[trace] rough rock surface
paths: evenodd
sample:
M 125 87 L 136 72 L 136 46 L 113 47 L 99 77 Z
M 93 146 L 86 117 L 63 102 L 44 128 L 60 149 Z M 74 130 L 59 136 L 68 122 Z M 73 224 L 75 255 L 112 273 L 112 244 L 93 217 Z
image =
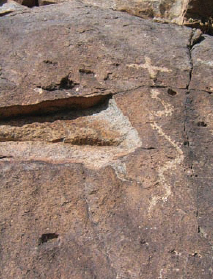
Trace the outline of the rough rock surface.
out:
M 88 4 L 104 8 L 126 12 L 133 15 L 144 18 L 152 18 L 156 21 L 163 22 L 171 22 L 192 27 L 201 29 L 204 33 L 213 34 L 213 4 L 212 0 L 147 0 L 104 0 L 100 0 L 96 1 L 92 0 L 81 0 L 87 4 Z M 28 7 L 40 6 L 44 5 L 55 4 L 70 1 L 72 2 L 74 0 L 14 0 L 17 2 Z
M 213 4 L 212 0 L 152 0 L 135 0 L 131 1 L 127 0 L 108 0 L 110 1 L 102 0 L 97 1 L 91 0 L 82 0 L 85 2 L 90 4 L 124 12 L 140 17 L 145 18 L 151 18 L 156 21 L 163 22 L 169 22 L 176 23 L 180 25 L 184 25 L 196 28 L 200 28 L 204 33 L 213 34 Z M 57 2 L 61 2 L 65 0 L 57 0 Z
M 8 2 L 3 2 L 1 3 L 0 1 L 0 17 L 3 16 L 7 15 L 7 14 L 15 12 L 20 11 L 22 12 L 27 10 L 27 8 L 22 5 L 19 4 L 15 1 L 12 1 Z
M 0 18 L 0 194 L 1 198 L 0 233 L 0 275 L 2 279 L 15 278 L 61 278 L 90 279 L 99 278 L 112 279 L 197 278 L 211 279 L 213 274 L 212 265 L 213 220 L 212 151 L 213 118 L 212 109 L 212 82 L 213 64 L 212 60 L 213 38 L 207 35 L 202 35 L 189 28 L 152 22 L 128 14 L 86 5 L 76 0 L 69 3 L 34 8 L 7 14 Z

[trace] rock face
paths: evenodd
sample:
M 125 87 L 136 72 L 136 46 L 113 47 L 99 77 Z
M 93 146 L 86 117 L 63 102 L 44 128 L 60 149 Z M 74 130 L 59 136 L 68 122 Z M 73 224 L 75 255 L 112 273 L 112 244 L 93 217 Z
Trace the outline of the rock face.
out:
M 100 0 L 96 1 L 92 0 L 82 0 L 87 4 L 104 8 L 126 12 L 133 15 L 144 18 L 152 18 L 156 21 L 163 22 L 170 22 L 188 26 L 201 29 L 204 33 L 213 34 L 213 5 L 212 0 L 147 0 L 135 0 L 131 1 L 127 0 Z M 61 3 L 73 0 L 16 0 L 18 3 L 28 7 L 40 6 L 52 4 Z
M 4 16 L 10 13 L 17 12 L 22 12 L 27 10 L 27 8 L 21 5 L 14 1 L 6 2 L 1 2 L 0 0 L 0 17 Z
M 139 17 L 146 18 L 152 18 L 156 21 L 163 22 L 169 22 L 176 23 L 180 25 L 184 25 L 196 28 L 200 28 L 204 33 L 213 34 L 213 4 L 212 0 L 152 0 L 135 0 L 131 1 L 127 0 L 109 0 L 111 1 L 101 0 L 97 1 L 91 0 L 84 0 L 84 2 L 94 5 L 112 9 L 128 13 Z M 58 0 L 58 2 L 62 2 L 64 0 Z
M 190 28 L 167 24 L 162 24 L 132 16 L 128 14 L 74 1 L 66 3 L 41 7 L 10 13 L 0 18 L 0 172 L 1 177 L 0 256 L 0 273 L 2 279 L 15 278 L 64 278 L 87 279 L 102 278 L 109 279 L 197 278 L 212 279 L 212 244 L 213 238 L 212 199 L 213 195 L 212 174 L 212 137 L 213 129 L 212 98 L 213 86 L 212 82 L 213 64 L 212 60 L 213 38 Z

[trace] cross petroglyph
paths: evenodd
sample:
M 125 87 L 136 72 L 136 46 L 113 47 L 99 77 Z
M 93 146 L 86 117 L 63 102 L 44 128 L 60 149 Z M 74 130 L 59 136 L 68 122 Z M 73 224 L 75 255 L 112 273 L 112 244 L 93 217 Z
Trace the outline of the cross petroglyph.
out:
M 145 63 L 143 64 L 129 64 L 128 67 L 130 67 L 138 69 L 143 68 L 143 69 L 147 69 L 150 75 L 150 78 L 155 79 L 157 75 L 157 74 L 159 71 L 162 72 L 171 72 L 173 71 L 165 67 L 152 66 L 151 61 L 151 59 L 150 58 L 145 56 Z

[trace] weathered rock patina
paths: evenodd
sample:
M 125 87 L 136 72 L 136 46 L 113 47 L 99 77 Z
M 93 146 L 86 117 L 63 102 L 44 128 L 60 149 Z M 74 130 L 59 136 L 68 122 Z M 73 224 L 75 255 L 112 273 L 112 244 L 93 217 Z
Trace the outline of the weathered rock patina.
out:
M 109 279 L 197 278 L 212 279 L 212 223 L 212 135 L 213 131 L 212 106 L 212 78 L 213 68 L 211 58 L 213 38 L 186 27 L 158 23 L 121 12 L 73 1 L 68 3 L 33 8 L 4 15 L 0 19 L 0 171 L 1 178 L 0 189 L 1 202 L 0 231 L 0 273 L 2 279 L 15 278 L 64 278 L 87 279 L 102 278 Z

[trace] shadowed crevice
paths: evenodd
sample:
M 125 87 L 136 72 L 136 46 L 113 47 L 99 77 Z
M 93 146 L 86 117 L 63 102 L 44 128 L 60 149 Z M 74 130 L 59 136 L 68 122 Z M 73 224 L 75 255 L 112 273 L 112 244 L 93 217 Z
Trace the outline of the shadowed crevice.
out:
M 45 234 L 41 234 L 43 235 L 39 238 L 38 242 L 38 246 L 39 246 L 47 242 L 58 238 L 59 235 L 55 233 L 47 233 Z
M 50 114 L 62 112 L 66 110 L 82 110 L 90 108 L 102 104 L 112 98 L 112 94 L 107 95 L 99 95 L 87 97 L 76 96 L 67 98 L 50 100 L 39 102 L 41 103 L 26 105 L 16 105 L 4 107 L 0 108 L 0 120 L 11 120 L 17 117 L 42 116 Z M 2 126 L 5 123 L 1 123 Z
M 106 130 L 100 127 L 101 121 L 98 125 L 97 121 L 91 126 L 92 121 L 85 118 L 99 114 L 108 109 L 109 109 L 109 100 L 112 96 L 108 95 L 101 99 L 95 106 L 82 109 L 76 109 L 76 107 L 69 109 L 68 110 L 66 102 L 66 108 L 63 106 L 57 108 L 61 110 L 60 111 L 48 113 L 44 107 L 40 110 L 38 114 L 34 115 L 29 114 L 5 119 L 0 121 L 0 142 L 43 142 L 56 144 L 58 143 L 82 146 L 88 145 L 89 146 L 118 146 L 122 141 L 122 139 L 116 135 L 116 131 L 112 132 L 109 128 L 109 131 Z M 81 104 L 86 105 L 83 101 Z M 82 100 L 85 101 L 86 97 Z M 73 106 L 73 103 L 69 104 Z M 93 102 L 89 104 L 95 103 Z

